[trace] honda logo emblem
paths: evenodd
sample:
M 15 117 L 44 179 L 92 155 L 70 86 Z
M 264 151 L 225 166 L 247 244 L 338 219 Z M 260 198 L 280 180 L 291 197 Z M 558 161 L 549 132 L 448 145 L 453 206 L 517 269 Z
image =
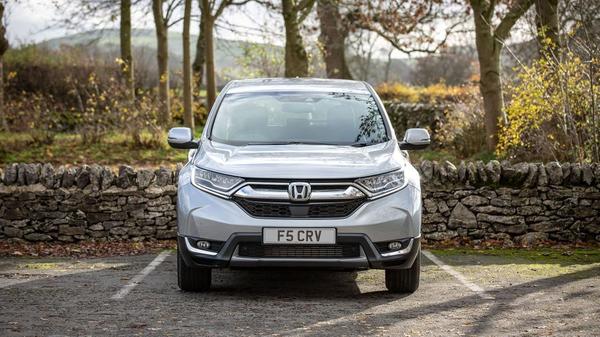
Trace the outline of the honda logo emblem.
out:
M 309 200 L 311 192 L 311 187 L 309 183 L 301 182 L 294 182 L 289 184 L 288 190 L 289 198 L 293 201 L 305 201 Z

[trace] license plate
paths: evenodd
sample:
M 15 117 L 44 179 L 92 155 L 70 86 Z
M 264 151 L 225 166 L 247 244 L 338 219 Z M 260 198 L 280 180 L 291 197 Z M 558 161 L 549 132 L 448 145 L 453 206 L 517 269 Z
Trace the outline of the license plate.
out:
M 263 243 L 266 244 L 336 244 L 336 228 L 263 228 Z

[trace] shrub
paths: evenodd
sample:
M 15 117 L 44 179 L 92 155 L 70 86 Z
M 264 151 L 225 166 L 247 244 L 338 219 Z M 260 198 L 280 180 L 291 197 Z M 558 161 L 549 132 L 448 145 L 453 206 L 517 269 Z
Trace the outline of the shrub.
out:
M 437 137 L 441 148 L 451 153 L 458 158 L 470 158 L 485 151 L 486 147 L 486 138 L 484 120 L 484 115 L 481 97 L 477 92 L 471 91 L 469 94 L 462 97 L 455 102 L 448 105 L 445 114 L 445 119 L 438 131 Z
M 397 101 L 409 103 L 441 103 L 458 102 L 471 96 L 478 89 L 474 86 L 448 86 L 443 83 L 434 84 L 426 87 L 410 86 L 399 83 L 384 83 L 376 87 L 377 92 L 383 100 Z
M 520 82 L 510 88 L 512 92 L 512 99 L 506 110 L 509 124 L 502 128 L 496 154 L 511 159 L 578 161 L 589 161 L 598 160 L 600 117 L 596 95 L 599 89 L 597 68 L 600 64 L 600 58 L 594 57 L 584 63 L 581 58 L 573 53 L 567 52 L 561 62 L 548 58 L 542 58 L 523 68 L 518 75 Z

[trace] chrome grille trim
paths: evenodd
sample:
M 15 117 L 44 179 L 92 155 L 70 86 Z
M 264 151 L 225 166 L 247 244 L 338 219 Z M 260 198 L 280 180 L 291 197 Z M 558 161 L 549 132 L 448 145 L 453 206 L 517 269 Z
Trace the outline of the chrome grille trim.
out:
M 277 189 L 267 187 L 269 186 L 278 186 L 287 187 L 288 183 L 255 183 L 249 182 L 235 192 L 234 196 L 239 198 L 255 200 L 289 201 L 290 200 L 287 188 Z M 318 183 L 311 183 L 315 188 L 322 187 L 335 187 L 340 186 L 340 188 L 336 188 L 324 190 L 313 190 L 308 201 L 333 201 L 352 200 L 364 198 L 367 196 L 365 193 L 351 183 L 334 184 Z M 261 189 L 261 185 L 267 186 Z

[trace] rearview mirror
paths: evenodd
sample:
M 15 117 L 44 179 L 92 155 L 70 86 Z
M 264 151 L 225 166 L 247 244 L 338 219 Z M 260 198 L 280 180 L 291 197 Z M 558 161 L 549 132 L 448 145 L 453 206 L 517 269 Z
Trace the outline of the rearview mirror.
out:
M 193 135 L 191 129 L 186 127 L 176 127 L 170 129 L 168 135 L 168 142 L 171 147 L 178 149 L 193 149 L 198 148 L 198 143 L 193 140 Z
M 430 145 L 430 136 L 427 130 L 422 128 L 409 128 L 406 132 L 402 141 L 399 143 L 400 149 L 405 150 L 414 150 L 423 149 Z

